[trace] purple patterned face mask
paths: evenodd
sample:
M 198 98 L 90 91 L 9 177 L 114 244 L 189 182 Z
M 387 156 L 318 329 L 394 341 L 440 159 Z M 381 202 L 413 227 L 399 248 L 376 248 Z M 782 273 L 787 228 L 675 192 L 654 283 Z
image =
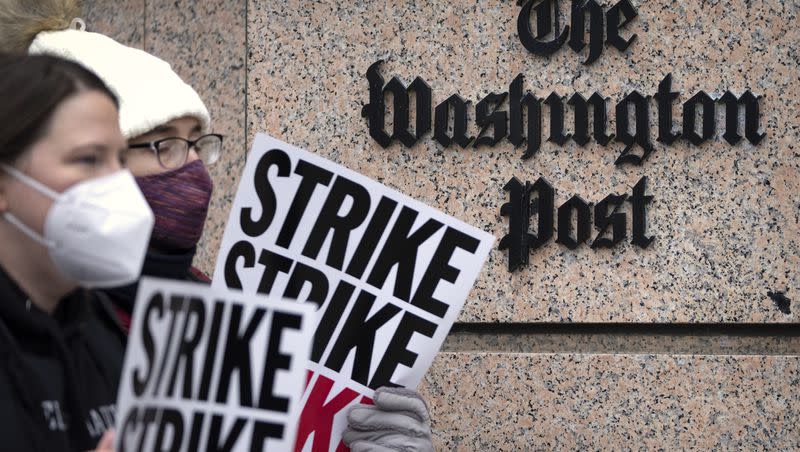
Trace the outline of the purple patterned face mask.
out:
M 202 233 L 213 188 L 213 182 L 202 161 L 196 160 L 179 168 L 162 173 L 141 177 L 136 177 L 136 181 L 155 215 L 155 223 L 150 242 L 151 247 L 164 251 L 180 250 L 192 248 L 197 244 Z

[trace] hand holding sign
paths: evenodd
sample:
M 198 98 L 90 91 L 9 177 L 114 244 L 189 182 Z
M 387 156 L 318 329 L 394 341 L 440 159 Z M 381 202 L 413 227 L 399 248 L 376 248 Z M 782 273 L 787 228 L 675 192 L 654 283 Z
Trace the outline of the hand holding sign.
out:
M 417 387 L 454 322 L 492 246 L 494 237 L 350 170 L 311 153 L 263 135 L 256 136 L 222 241 L 213 284 L 308 302 L 320 312 L 308 364 L 308 384 L 303 399 L 296 451 L 324 451 L 342 449 L 341 435 L 347 425 L 347 409 L 361 402 L 370 403 L 375 389 L 385 386 Z
M 348 414 L 348 428 L 343 435 L 343 440 L 353 452 L 363 452 L 386 448 L 390 450 L 411 450 L 421 452 L 433 452 L 429 415 L 426 403 L 416 391 L 403 388 L 379 388 L 375 393 L 374 406 L 355 406 Z

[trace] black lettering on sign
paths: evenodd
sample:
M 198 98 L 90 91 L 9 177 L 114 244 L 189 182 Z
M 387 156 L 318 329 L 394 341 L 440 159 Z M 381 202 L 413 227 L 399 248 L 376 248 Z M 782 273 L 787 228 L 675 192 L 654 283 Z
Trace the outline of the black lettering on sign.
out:
M 370 209 L 371 199 L 369 192 L 359 184 L 338 175 L 316 220 L 303 250 L 301 254 L 312 259 L 316 259 L 324 242 L 331 232 L 333 233 L 326 262 L 328 266 L 339 270 L 343 268 L 345 255 L 351 232 L 362 224 L 366 219 Z M 342 206 L 348 198 L 352 201 L 348 212 L 340 216 L 339 212 Z
M 179 411 L 174 409 L 162 409 L 160 415 L 159 423 L 153 451 L 162 451 L 177 452 L 180 450 L 184 434 L 184 428 L 183 417 Z M 169 445 L 165 444 L 166 438 L 172 439 Z
M 735 145 L 740 141 L 741 137 L 738 132 L 739 118 L 739 107 L 743 104 L 745 111 L 745 135 L 747 139 L 751 144 L 756 145 L 766 136 L 766 133 L 759 133 L 759 119 L 760 115 L 758 102 L 759 98 L 747 90 L 738 98 L 728 90 L 719 100 L 726 105 L 726 131 L 722 137 L 730 144 Z
M 430 219 L 411 234 L 411 229 L 419 213 L 408 206 L 404 206 L 395 222 L 389 235 L 367 280 L 370 285 L 379 289 L 383 286 L 392 268 L 397 266 L 395 285 L 393 293 L 395 297 L 405 301 L 410 301 L 413 276 L 415 272 L 416 258 L 419 247 L 444 225 L 434 219 Z
M 533 54 L 545 56 L 553 54 L 567 39 L 570 26 L 560 27 L 560 12 L 557 0 L 545 0 L 537 3 L 536 0 L 524 0 L 519 2 L 522 6 L 517 22 L 517 28 L 520 41 L 527 50 Z M 531 14 L 535 10 L 537 19 L 536 34 L 531 30 Z M 553 39 L 546 41 L 542 39 L 553 33 Z
M 171 316 L 168 329 L 166 335 L 167 339 L 166 344 L 163 348 L 162 359 L 159 369 L 158 375 L 152 389 L 152 395 L 158 395 L 160 390 L 165 373 L 172 348 L 176 323 L 179 316 L 178 315 L 183 308 L 185 301 L 185 297 L 181 295 L 172 295 L 170 298 L 169 309 Z
M 575 195 L 558 208 L 558 237 L 556 242 L 564 245 L 570 249 L 575 249 L 589 238 L 591 225 L 590 214 L 590 206 L 580 196 Z M 575 239 L 572 237 L 573 227 L 573 212 L 576 212 L 577 228 Z
M 262 294 L 270 294 L 278 274 L 281 273 L 288 274 L 294 262 L 292 259 L 262 248 L 259 258 L 259 263 L 264 266 L 264 269 L 258 286 L 257 293 Z
M 260 452 L 269 450 L 266 443 L 268 439 L 282 439 L 284 435 L 284 425 L 260 421 L 255 421 L 253 427 L 253 431 L 251 443 L 250 452 Z
M 502 206 L 500 211 L 501 215 L 509 217 L 508 232 L 499 242 L 499 249 L 508 251 L 508 266 L 510 272 L 528 263 L 529 254 L 545 244 L 553 237 L 553 214 L 555 190 L 541 177 L 532 186 L 528 181 L 524 185 L 513 176 L 506 185 L 505 189 L 510 192 L 510 201 Z M 619 211 L 626 200 L 632 204 L 632 244 L 645 248 L 652 242 L 653 237 L 645 237 L 647 221 L 646 207 L 654 197 L 645 195 L 646 178 L 643 177 L 634 187 L 632 196 L 611 194 L 594 207 L 594 224 L 598 232 L 591 246 L 594 249 L 611 247 L 626 239 L 626 213 Z M 556 242 L 573 250 L 589 239 L 591 224 L 591 205 L 576 194 L 557 209 L 558 221 L 558 234 Z M 539 222 L 537 235 L 529 233 L 530 219 L 533 213 L 537 214 Z M 535 190 L 538 194 L 536 202 L 531 202 L 531 195 Z M 609 206 L 614 208 L 609 214 Z M 611 237 L 607 236 L 610 228 Z
M 683 115 L 683 136 L 694 145 L 699 145 L 714 136 L 715 132 L 715 102 L 706 92 L 700 91 L 691 98 L 684 104 Z M 700 106 L 702 110 L 702 131 L 699 135 L 696 130 L 697 110 L 697 106 Z
M 316 304 L 318 309 L 321 308 L 327 298 L 329 287 L 329 283 L 325 274 L 321 271 L 304 264 L 298 262 L 293 270 L 283 296 L 288 299 L 297 300 L 305 283 L 310 283 L 310 292 L 306 300 L 299 301 L 307 301 Z
M 241 229 L 246 234 L 252 237 L 261 236 L 268 228 L 272 221 L 277 205 L 276 195 L 269 182 L 268 171 L 273 166 L 277 167 L 279 177 L 289 177 L 291 162 L 288 155 L 280 149 L 273 149 L 264 154 L 258 162 L 254 175 L 254 188 L 261 204 L 261 214 L 259 218 L 254 220 L 252 216 L 252 207 L 241 208 L 240 221 Z
M 125 447 L 128 443 L 127 439 L 136 433 L 136 427 L 139 421 L 139 411 L 136 407 L 132 407 L 128 412 L 123 414 L 123 421 L 118 434 L 121 439 L 119 452 L 126 452 L 129 450 Z
M 289 402 L 288 398 L 276 396 L 274 392 L 275 375 L 278 370 L 289 370 L 291 365 L 291 356 L 280 352 L 280 346 L 283 332 L 287 329 L 299 330 L 301 326 L 301 317 L 294 314 L 275 312 L 272 317 L 271 327 L 265 359 L 258 408 L 278 412 L 287 413 L 289 408 Z
M 369 375 L 374 344 L 376 339 L 377 331 L 400 312 L 400 308 L 390 303 L 383 306 L 373 315 L 368 316 L 375 302 L 375 296 L 365 291 L 361 291 L 358 296 L 349 314 L 325 364 L 325 366 L 339 373 L 351 351 L 355 353 L 353 369 L 351 379 L 366 386 L 369 384 Z
M 437 328 L 436 324 L 426 320 L 409 312 L 405 312 L 390 342 L 385 354 L 383 356 L 368 386 L 373 389 L 376 389 L 383 386 L 399 386 L 390 380 L 399 365 L 403 365 L 410 368 L 415 364 L 418 354 L 408 349 L 408 345 L 414 333 L 418 333 L 430 338 L 432 338 Z
M 142 344 L 148 363 L 146 369 L 142 369 L 134 367 L 132 373 L 133 392 L 138 397 L 142 396 L 153 374 L 153 368 L 155 364 L 155 342 L 151 330 L 150 325 L 152 314 L 156 314 L 158 318 L 163 317 L 164 311 L 164 299 L 162 293 L 156 292 L 150 298 L 144 311 L 143 321 L 133 327 L 141 326 L 141 332 Z
M 182 397 L 188 399 L 192 397 L 192 388 L 195 351 L 201 339 L 205 324 L 205 305 L 202 298 L 193 297 L 189 299 L 187 309 L 185 313 L 182 332 L 180 337 L 170 381 L 168 385 L 166 393 L 169 398 L 173 396 L 178 373 L 181 363 L 183 363 L 183 386 Z M 193 332 L 189 334 L 189 325 L 194 318 L 194 327 Z
M 396 201 L 383 196 L 379 202 L 353 256 L 350 261 L 347 268 L 346 273 L 358 279 L 361 278 L 370 260 L 374 253 L 378 248 L 378 244 L 397 205 Z
M 548 141 L 553 142 L 559 145 L 564 145 L 571 135 L 564 133 L 564 99 L 553 91 L 545 100 L 544 103 L 549 106 L 550 114 L 550 133 Z
M 508 90 L 509 112 L 499 110 L 506 94 L 490 93 L 477 102 L 475 123 L 480 130 L 478 140 L 470 135 L 468 102 L 455 93 L 435 107 L 434 140 L 446 148 L 454 142 L 465 148 L 474 140 L 474 146 L 495 147 L 508 130 L 507 140 L 518 148 L 527 140 L 527 145 L 521 159 L 529 159 L 541 148 L 542 119 L 542 102 L 548 105 L 550 120 L 550 135 L 547 140 L 562 147 L 571 138 L 564 121 L 567 115 L 564 101 L 573 108 L 574 125 L 572 139 L 582 147 L 591 140 L 588 130 L 589 103 L 592 107 L 594 139 L 604 147 L 613 141 L 626 145 L 614 164 L 627 164 L 641 165 L 654 150 L 649 135 L 649 105 L 653 96 L 647 96 L 635 91 L 628 94 L 615 106 L 617 135 L 607 133 L 608 121 L 606 106 L 609 99 L 595 91 L 588 100 L 578 93 L 563 98 L 553 91 L 546 99 L 540 99 L 523 89 L 524 76 L 519 73 L 511 83 Z M 712 101 L 726 104 L 726 131 L 723 136 L 732 146 L 742 139 L 738 131 L 740 109 L 744 108 L 745 118 L 744 133 L 749 142 L 757 145 L 766 135 L 759 131 L 760 110 L 759 97 L 746 90 L 739 98 L 728 91 L 721 97 Z M 672 132 L 673 105 L 680 93 L 671 91 L 672 75 L 668 75 L 660 83 L 655 98 L 657 103 L 659 127 L 658 141 L 667 145 L 673 143 L 681 134 Z M 606 16 L 608 21 L 608 44 L 620 48 L 627 46 L 636 35 L 627 40 L 620 38 L 616 29 L 628 21 L 615 25 L 621 13 L 628 20 L 636 15 L 628 0 L 620 1 Z M 698 103 L 710 112 L 713 107 L 704 93 L 700 93 L 685 104 L 684 118 L 691 118 Z M 705 136 L 711 137 L 713 115 L 704 115 Z M 576 0 L 578 11 L 591 10 L 592 2 L 582 5 Z M 546 0 L 536 6 L 545 10 L 552 9 Z M 644 149 L 640 156 L 631 152 L 636 145 Z M 488 127 L 493 127 L 495 131 L 493 138 L 487 135 Z M 703 135 L 687 137 L 699 143 Z M 636 126 L 631 130 L 631 109 Z M 528 6 L 538 0 L 525 0 Z M 379 65 L 372 65 L 371 70 L 377 71 Z M 527 135 L 522 129 L 527 123 Z M 452 137 L 450 134 L 452 118 Z
M 571 49 L 577 53 L 581 51 L 586 45 L 584 40 L 585 34 L 585 30 L 586 12 L 589 16 L 589 35 L 590 33 L 589 45 L 590 49 L 586 60 L 583 64 L 587 65 L 591 64 L 598 59 L 602 52 L 603 48 L 604 20 L 604 12 L 601 6 L 594 0 L 590 0 L 582 5 L 583 1 L 573 1 L 571 11 L 571 27 L 572 31 L 568 44 Z
M 191 428 L 191 432 L 189 442 L 188 451 L 196 451 L 200 450 L 202 429 L 205 417 L 205 413 L 196 412 L 193 416 Z
M 312 197 L 315 190 L 318 185 L 328 186 L 333 176 L 333 173 L 303 160 L 300 160 L 294 172 L 302 177 L 301 181 L 288 212 L 275 244 L 284 248 L 288 249 L 304 214 L 309 202 Z
M 658 92 L 655 96 L 658 107 L 658 120 L 659 124 L 658 128 L 659 132 L 656 140 L 667 145 L 671 144 L 681 136 L 681 133 L 673 133 L 673 103 L 679 96 L 680 92 L 673 92 L 671 87 L 672 83 L 672 74 L 667 74 L 659 84 L 658 88 Z
M 240 258 L 244 258 L 244 268 L 252 268 L 255 264 L 255 249 L 252 244 L 246 241 L 238 241 L 231 249 L 226 257 L 224 275 L 227 287 L 241 290 L 243 287 L 240 279 L 237 273 L 237 265 Z
M 619 31 L 637 16 L 637 12 L 629 0 L 622 0 L 604 13 L 603 8 L 594 0 L 572 0 L 571 15 L 571 25 L 566 25 L 561 29 L 559 0 L 519 0 L 518 2 L 522 7 L 517 20 L 517 28 L 520 41 L 529 52 L 538 55 L 547 56 L 556 52 L 570 37 L 568 46 L 578 54 L 586 45 L 584 40 L 585 32 L 586 13 L 589 13 L 589 53 L 584 64 L 588 65 L 597 60 L 602 53 L 604 31 L 607 36 L 605 42 L 621 51 L 625 51 L 637 37 L 634 33 L 628 40 L 621 37 Z M 536 12 L 536 34 L 531 28 L 531 15 Z M 553 39 L 546 40 L 551 34 Z M 604 18 L 607 24 L 604 28 Z
M 214 368 L 216 361 L 216 354 L 218 346 L 223 314 L 225 309 L 225 302 L 220 300 L 215 302 L 212 317 L 211 327 L 208 334 L 208 345 L 206 349 L 205 358 L 202 370 L 201 382 L 199 387 L 197 399 L 203 401 L 209 400 L 210 386 Z
M 327 307 L 318 324 L 313 340 L 311 360 L 319 364 L 325 349 L 333 336 L 336 327 L 350 301 L 355 290 L 354 286 L 344 281 L 340 281 Z
M 221 415 L 214 415 L 212 418 L 207 445 L 206 451 L 211 452 L 227 452 L 232 450 L 238 441 L 243 430 L 247 423 L 247 419 L 240 418 L 236 418 L 229 431 L 223 437 L 222 426 L 225 417 Z
M 284 425 L 276 423 L 266 422 L 243 417 L 230 418 L 224 415 L 205 412 L 186 413 L 186 419 L 179 410 L 169 407 L 141 406 L 132 408 L 127 414 L 120 430 L 120 452 L 140 452 L 161 451 L 176 452 L 182 450 L 194 451 L 198 450 L 224 452 L 230 451 L 239 444 L 245 445 L 245 449 L 255 452 L 268 449 L 270 439 L 284 439 Z M 247 424 L 252 422 L 252 430 L 249 438 L 242 435 Z M 227 431 L 222 430 L 226 424 L 230 425 Z M 208 428 L 204 428 L 208 421 Z
M 508 216 L 508 232 L 500 241 L 499 250 L 508 250 L 508 270 L 513 271 L 522 266 L 527 264 L 529 260 L 529 254 L 542 246 L 553 237 L 553 222 L 554 188 L 543 178 L 539 178 L 532 186 L 529 181 L 523 184 L 513 176 L 503 189 L 509 192 L 510 201 L 501 206 L 500 212 L 502 216 Z M 537 214 L 537 234 L 530 233 L 530 219 L 533 214 Z M 532 204 L 531 197 L 535 191 L 537 200 Z
M 649 98 L 642 95 L 637 91 L 633 91 L 622 99 L 616 106 L 616 113 L 617 125 L 616 140 L 627 145 L 615 162 L 615 165 L 621 165 L 627 163 L 637 165 L 641 165 L 653 150 L 649 135 Z M 633 106 L 635 121 L 635 132 L 631 135 L 629 124 L 629 108 Z M 641 156 L 629 153 L 637 143 L 644 150 Z
M 474 254 L 480 244 L 479 240 L 448 226 L 418 286 L 413 299 L 410 303 L 441 318 L 445 316 L 449 307 L 448 304 L 437 299 L 433 295 L 440 281 L 455 283 L 461 270 L 450 265 L 450 261 L 456 249 L 461 249 Z
M 219 379 L 216 401 L 218 403 L 226 403 L 233 373 L 237 371 L 239 379 L 239 405 L 245 407 L 253 407 L 253 399 L 250 350 L 250 343 L 265 314 L 265 310 L 261 308 L 255 309 L 246 326 L 244 332 L 239 331 L 242 321 L 243 305 L 232 305 L 230 321 Z

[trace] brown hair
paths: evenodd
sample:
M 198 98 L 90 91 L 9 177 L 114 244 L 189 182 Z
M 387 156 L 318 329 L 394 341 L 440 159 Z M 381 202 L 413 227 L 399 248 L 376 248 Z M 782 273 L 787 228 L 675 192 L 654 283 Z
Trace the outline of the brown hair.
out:
M 0 163 L 13 163 L 31 145 L 45 133 L 53 112 L 63 101 L 73 95 L 83 91 L 96 90 L 106 95 L 118 106 L 118 99 L 103 82 L 92 72 L 80 65 L 54 56 L 42 55 L 29 56 L 5 54 L 0 53 L 0 99 L 4 99 L 0 104 Z
M 72 19 L 80 15 L 80 8 L 78 0 L 0 0 L 0 52 L 25 54 L 38 32 L 62 30 L 69 28 Z

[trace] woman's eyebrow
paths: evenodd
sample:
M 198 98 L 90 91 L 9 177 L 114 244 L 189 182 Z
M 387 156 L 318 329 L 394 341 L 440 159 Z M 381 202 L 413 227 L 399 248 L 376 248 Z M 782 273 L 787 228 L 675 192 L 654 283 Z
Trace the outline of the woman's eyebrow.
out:
M 92 151 L 100 151 L 102 152 L 108 149 L 106 145 L 98 143 L 86 143 L 88 144 L 79 145 L 69 150 L 70 154 L 76 153 L 87 150 Z
M 144 136 L 163 133 L 168 133 L 173 134 L 177 133 L 177 129 L 175 127 L 166 125 L 162 125 L 155 128 L 149 131 L 142 135 Z

